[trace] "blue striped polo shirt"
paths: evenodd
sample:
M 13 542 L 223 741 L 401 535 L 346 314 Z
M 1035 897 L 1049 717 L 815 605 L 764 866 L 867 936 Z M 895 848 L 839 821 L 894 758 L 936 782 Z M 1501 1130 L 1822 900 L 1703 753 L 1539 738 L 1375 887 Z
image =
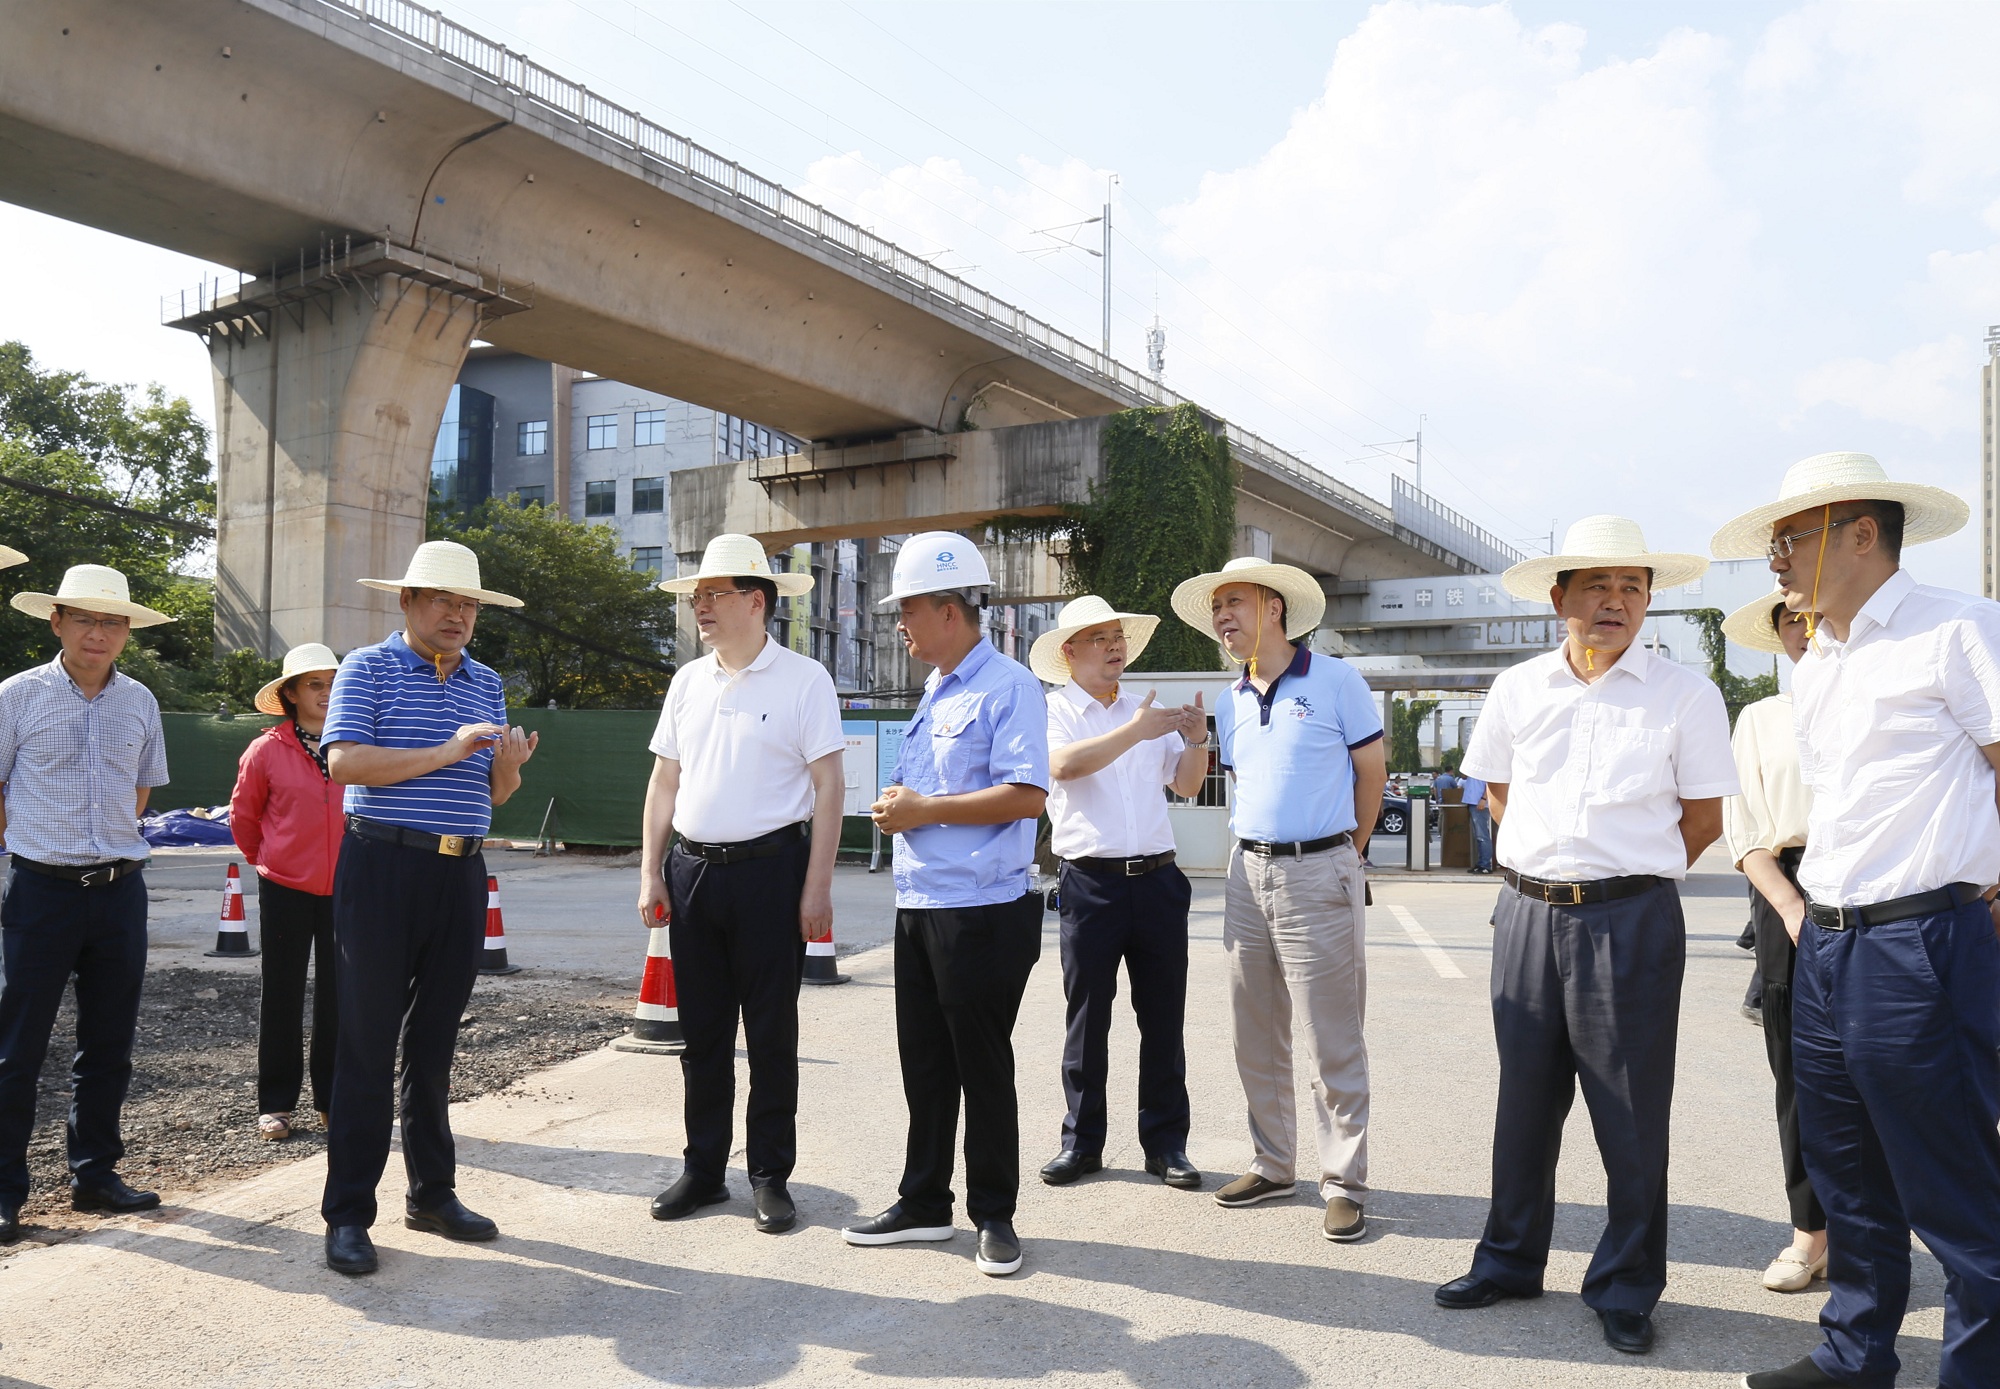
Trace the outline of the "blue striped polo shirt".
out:
M 463 724 L 508 722 L 504 688 L 496 672 L 466 655 L 445 682 L 438 681 L 435 667 L 414 652 L 399 631 L 382 642 L 350 652 L 336 675 L 321 742 L 324 748 L 343 741 L 395 749 L 435 747 L 449 740 Z M 491 750 L 482 750 L 455 764 L 390 786 L 347 786 L 343 803 L 348 814 L 435 834 L 486 835 L 491 824 Z

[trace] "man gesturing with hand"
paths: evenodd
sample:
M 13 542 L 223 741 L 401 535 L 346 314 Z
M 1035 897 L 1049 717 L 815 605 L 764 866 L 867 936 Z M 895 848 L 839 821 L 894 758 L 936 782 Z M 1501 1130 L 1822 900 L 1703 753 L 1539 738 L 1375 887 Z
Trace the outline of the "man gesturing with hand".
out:
M 481 588 L 477 556 L 453 542 L 420 545 L 403 579 L 360 581 L 398 594 L 405 626 L 382 642 L 352 652 L 336 675 L 321 741 L 331 780 L 345 785 L 346 830 L 335 875 L 333 904 L 339 1023 L 323 1202 L 328 1268 L 351 1275 L 374 1272 L 378 1259 L 367 1230 L 377 1216 L 375 1191 L 387 1162 L 395 1104 L 398 1040 L 403 1048 L 399 1118 L 407 1177 L 406 1225 L 457 1240 L 490 1241 L 499 1233 L 493 1221 L 468 1210 L 455 1195 L 455 1153 L 447 1115 L 450 1070 L 460 1018 L 473 988 L 483 946 L 486 868 L 481 851 L 493 810 L 517 790 L 538 736 L 509 726 L 501 678 L 465 653 L 482 604 L 518 607 L 521 600 Z
M 1062 1078 L 1066 1102 L 1061 1151 L 1039 1173 L 1046 1184 L 1063 1186 L 1100 1169 L 1107 1132 L 1108 1038 L 1121 961 L 1131 981 L 1131 1002 L 1139 1029 L 1138 1132 L 1147 1172 L 1180 1189 L 1198 1189 L 1202 1177 L 1185 1153 L 1190 1120 L 1183 1041 L 1191 888 L 1176 862 L 1165 788 L 1187 797 L 1200 789 L 1208 767 L 1206 715 L 1199 705 L 1162 708 L 1151 690 L 1141 700 L 1121 691 L 1118 679 L 1147 646 L 1160 620 L 1157 616 L 1118 612 L 1094 594 L 1071 601 L 1033 647 L 1029 663 L 1036 676 L 1057 687 L 1048 698 L 1051 846 L 1059 860 L 1060 947 L 1067 1012 Z

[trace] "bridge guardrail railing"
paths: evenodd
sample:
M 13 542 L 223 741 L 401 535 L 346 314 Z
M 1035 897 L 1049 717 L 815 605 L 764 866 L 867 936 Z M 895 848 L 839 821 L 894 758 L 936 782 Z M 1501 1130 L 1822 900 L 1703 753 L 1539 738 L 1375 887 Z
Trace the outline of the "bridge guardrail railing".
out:
M 880 269 L 1000 331 L 1097 378 L 1136 405 L 1178 406 L 1187 399 L 1115 358 L 866 229 L 699 144 L 430 9 L 406 0 L 291 0 L 302 9 L 321 7 L 354 17 L 479 74 L 705 184 Z M 1299 456 L 1225 420 L 1231 449 L 1291 478 L 1334 505 L 1376 524 L 1395 524 L 1395 508 L 1343 482 Z M 1424 495 L 1426 523 L 1447 533 L 1462 532 L 1469 544 L 1487 533 Z M 1435 543 L 1456 549 L 1455 543 L 1410 527 Z M 1462 557 L 1483 565 L 1484 557 L 1460 550 Z

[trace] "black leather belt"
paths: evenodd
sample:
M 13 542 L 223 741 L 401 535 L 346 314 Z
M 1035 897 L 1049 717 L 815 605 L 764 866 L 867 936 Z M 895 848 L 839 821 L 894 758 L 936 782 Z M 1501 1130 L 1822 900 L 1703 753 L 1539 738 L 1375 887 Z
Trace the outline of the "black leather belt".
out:
M 1176 851 L 1169 850 L 1154 855 L 1125 858 L 1083 857 L 1062 860 L 1068 865 L 1088 871 L 1116 876 L 1135 877 L 1145 875 L 1175 863 Z
M 350 815 L 346 817 L 347 830 L 363 837 L 451 857 L 468 857 L 482 851 L 484 836 L 441 835 L 369 820 Z
M 1245 839 L 1238 839 L 1238 846 L 1246 852 L 1268 857 L 1285 856 L 1296 858 L 1349 844 L 1353 841 L 1350 833 L 1343 832 L 1337 835 L 1308 841 L 1283 843 Z
M 800 841 L 810 837 L 810 822 L 799 822 L 753 839 L 731 843 L 703 843 L 683 838 L 677 841 L 677 848 L 708 863 L 723 864 L 777 856 Z
M 1508 884 L 1524 895 L 1552 905 L 1575 906 L 1629 898 L 1647 892 L 1658 886 L 1664 880 L 1657 875 L 1638 875 L 1583 882 L 1543 880 L 1520 874 L 1503 866 L 1502 872 Z
M 1814 924 L 1830 930 L 1842 931 L 1859 927 L 1873 926 L 1948 912 L 1983 897 L 1982 889 L 1973 884 L 1957 883 L 1947 887 L 1909 895 L 1883 902 L 1852 907 L 1843 907 L 1807 902 L 1807 919 Z
M 55 865 L 41 862 L 14 855 L 12 861 L 16 868 L 23 869 L 39 875 L 75 882 L 86 888 L 105 885 L 139 871 L 147 864 L 145 860 L 119 860 L 84 866 Z

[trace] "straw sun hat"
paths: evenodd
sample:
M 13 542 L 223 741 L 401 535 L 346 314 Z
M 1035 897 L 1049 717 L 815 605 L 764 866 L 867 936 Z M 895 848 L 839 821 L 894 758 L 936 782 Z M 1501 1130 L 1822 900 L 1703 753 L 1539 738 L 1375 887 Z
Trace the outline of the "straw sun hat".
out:
M 1725 618 L 1722 629 L 1727 639 L 1749 649 L 1783 655 L 1785 648 L 1775 626 L 1777 611 L 1785 608 L 1785 598 L 1782 590 L 1773 590 L 1742 606 Z
M 0 568 L 12 567 L 27 562 L 28 556 L 24 553 L 4 545 L 0 545 Z
M 471 550 L 455 542 L 434 541 L 421 544 L 411 558 L 405 576 L 399 579 L 359 579 L 359 583 L 370 588 L 394 593 L 406 588 L 437 590 L 475 599 L 483 603 L 506 607 L 522 607 L 523 601 L 513 596 L 482 588 L 478 556 Z
M 1612 514 L 1580 518 L 1565 533 L 1561 554 L 1521 561 L 1502 573 L 1502 585 L 1514 596 L 1531 602 L 1546 602 L 1559 573 L 1572 570 L 1645 567 L 1653 571 L 1652 588 L 1656 590 L 1682 585 L 1702 576 L 1710 564 L 1706 557 L 1683 553 L 1650 551 L 1638 523 Z
M 814 578 L 809 574 L 775 572 L 761 543 L 748 535 L 725 533 L 713 538 L 705 548 L 699 568 L 695 573 L 662 581 L 657 587 L 668 592 L 683 595 L 692 594 L 702 581 L 726 578 L 749 577 L 770 581 L 781 596 L 800 596 L 814 587 Z
M 1792 465 L 1784 475 L 1777 501 L 1753 508 L 1725 524 L 1712 538 L 1711 551 L 1720 559 L 1765 559 L 1773 523 L 1789 515 L 1850 501 L 1883 501 L 1899 503 L 1905 508 L 1904 545 L 1918 544 L 1945 537 L 1964 527 L 1969 517 L 1969 505 L 1954 493 L 1932 486 L 1891 481 L 1880 463 L 1873 456 L 1849 451 L 1814 455 Z
M 1170 597 L 1174 613 L 1190 626 L 1210 637 L 1215 636 L 1210 606 L 1213 595 L 1220 587 L 1237 583 L 1256 584 L 1279 593 L 1285 599 L 1285 633 L 1288 641 L 1315 631 L 1325 611 L 1325 594 L 1316 580 L 1303 569 L 1244 556 L 1228 562 L 1220 571 L 1200 574 L 1179 584 Z
M 332 672 L 338 669 L 339 660 L 328 646 L 318 643 L 307 643 L 291 648 L 284 656 L 280 675 L 260 688 L 253 701 L 254 707 L 261 713 L 282 716 L 285 712 L 279 693 L 281 687 L 296 676 L 323 671 Z
M 1114 621 L 1120 623 L 1127 641 L 1126 659 L 1127 667 L 1136 660 L 1149 643 L 1161 619 L 1157 616 L 1116 611 L 1106 600 L 1095 595 L 1087 595 L 1067 603 L 1057 615 L 1057 626 L 1039 636 L 1031 648 L 1028 664 L 1035 675 L 1046 683 L 1061 686 L 1071 679 L 1070 664 L 1062 649 L 1069 639 L 1087 628 Z
M 86 564 L 71 567 L 65 573 L 57 593 L 23 592 L 12 596 L 11 606 L 33 617 L 48 619 L 58 605 L 85 611 L 127 616 L 134 628 L 154 626 L 174 621 L 170 616 L 131 601 L 126 575 L 108 566 Z

